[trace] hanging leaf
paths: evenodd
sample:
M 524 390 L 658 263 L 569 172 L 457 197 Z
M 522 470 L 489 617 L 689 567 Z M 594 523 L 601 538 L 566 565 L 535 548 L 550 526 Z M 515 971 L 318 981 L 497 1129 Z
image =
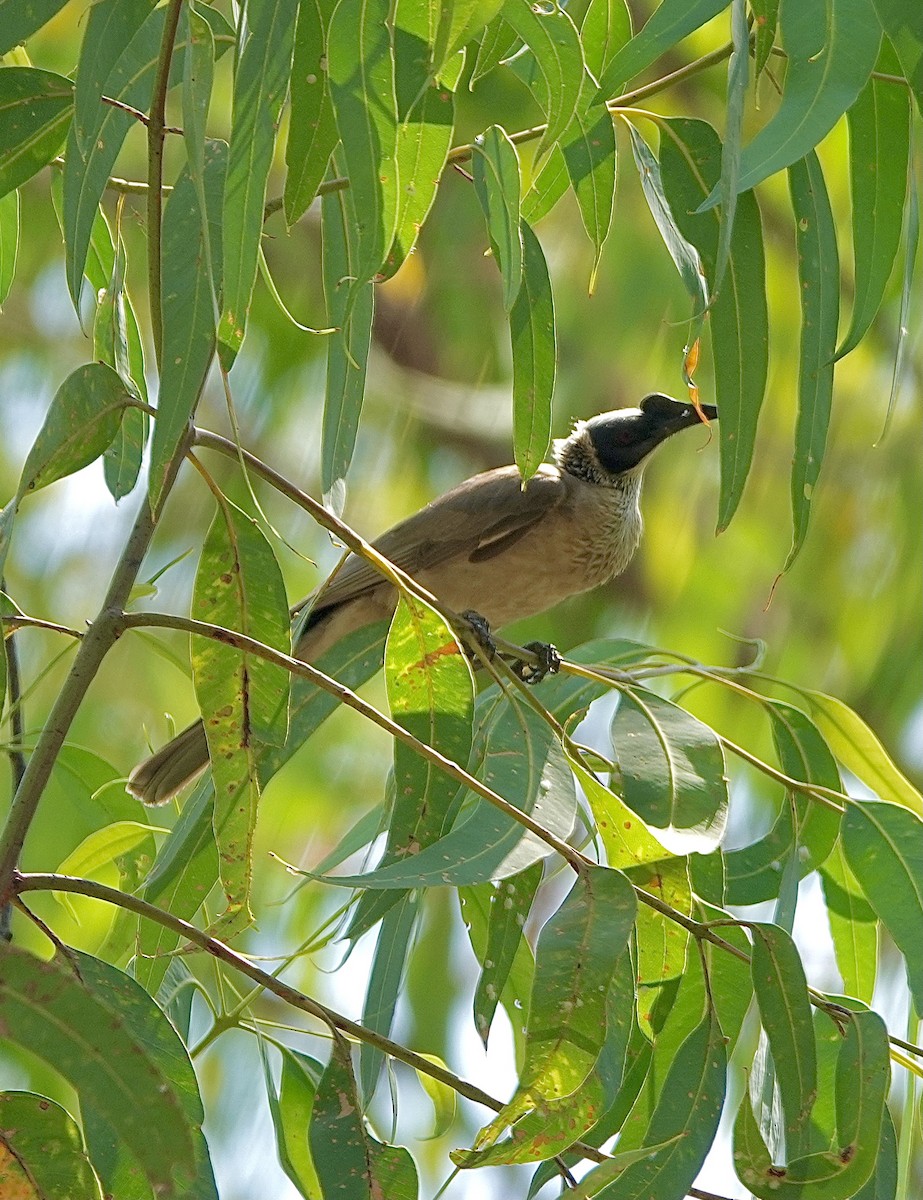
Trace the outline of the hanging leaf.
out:
M 223 211 L 223 309 L 217 332 L 219 354 L 225 369 L 230 369 L 242 344 L 257 271 L 267 179 L 274 151 L 276 127 L 288 87 L 292 61 L 296 0 L 266 0 L 259 4 L 248 6 L 247 37 L 238 55 L 234 77 L 233 113 Z
M 164 1197 L 186 1197 L 196 1175 L 196 1125 L 191 1124 L 185 1093 L 191 1071 L 184 1048 L 179 1048 L 188 1070 L 182 1082 L 164 1056 L 164 1038 L 179 1046 L 177 1035 L 153 1001 L 131 979 L 103 963 L 71 950 L 47 963 L 9 945 L 3 949 L 0 979 L 5 1036 L 34 1053 L 40 1053 L 79 1093 L 83 1105 L 102 1115 L 135 1157 L 148 1183 Z M 134 1010 L 143 1005 L 148 1013 L 144 1027 L 138 1024 Z M 201 1105 L 195 1092 L 197 1122 L 201 1122 Z
M 853 244 L 855 263 L 855 294 L 850 326 L 837 351 L 837 358 L 843 357 L 858 345 L 869 328 L 879 308 L 898 253 L 907 185 L 911 108 L 909 94 L 889 82 L 871 77 L 847 113 L 849 132 Z M 878 66 L 892 68 L 893 53 L 883 54 Z
M 162 282 L 162 312 L 164 345 L 171 347 L 162 364 L 149 473 L 149 498 L 155 511 L 161 503 L 166 486 L 168 469 L 186 432 L 199 399 L 214 352 L 215 330 L 215 293 L 208 263 L 221 263 L 220 226 L 201 211 L 197 188 L 187 168 L 180 176 L 165 206 L 163 228 Z M 225 183 L 227 148 L 224 142 L 209 142 L 206 148 L 204 188 L 210 210 L 219 212 Z M 205 230 L 211 237 L 210 256 L 205 254 Z
M 320 1187 L 305 1133 L 309 1123 L 317 1087 L 323 1073 L 323 1066 L 315 1060 L 288 1047 L 276 1046 L 282 1058 L 281 1074 L 278 1095 L 270 1075 L 268 1059 L 264 1052 L 264 1073 L 266 1077 L 266 1092 L 276 1137 L 277 1152 L 282 1169 L 302 1195 L 311 1196 L 319 1194 Z
M 352 273 L 352 286 L 356 293 L 377 274 L 393 241 L 398 214 L 397 139 L 398 118 L 388 0 L 340 0 L 330 20 L 327 47 L 328 80 L 353 200 L 356 250 Z
M 727 1059 L 724 1037 L 713 1012 L 707 1015 L 681 1044 L 671 1065 L 640 1147 L 619 1153 L 622 1143 L 620 1139 L 614 1157 L 594 1168 L 580 1181 L 573 1193 L 576 1200 L 602 1195 L 608 1200 L 637 1200 L 651 1196 L 683 1196 L 689 1192 L 714 1140 L 725 1096 Z
M 383 279 L 391 278 L 413 251 L 418 236 L 435 201 L 453 138 L 455 105 L 454 96 L 465 58 L 461 53 L 445 64 L 438 77 L 432 77 L 429 56 L 431 36 L 428 18 L 435 18 L 436 9 L 419 4 L 418 0 L 401 0 L 396 7 L 394 29 L 395 80 L 398 119 L 396 162 L 399 185 L 395 235 L 380 273 Z
M 769 338 L 763 237 L 759 207 L 753 192 L 738 195 L 725 277 L 709 311 L 716 400 L 720 413 L 721 494 L 719 500 L 718 531 L 728 526 L 740 501 L 752 461 L 757 425 L 767 383 Z M 718 212 L 695 213 L 703 197 L 718 183 L 723 153 L 717 133 L 704 121 L 671 118 L 668 124 L 669 135 L 661 138 L 660 163 L 664 193 L 681 232 L 699 251 L 713 292 L 716 275 L 719 235 Z
M 618 760 L 624 801 L 649 824 L 661 828 L 669 826 L 697 831 L 719 838 L 726 822 L 728 799 L 724 757 L 716 736 L 712 730 L 683 709 L 652 693 L 637 689 L 622 691 L 611 727 L 611 736 Z
M 596 1064 L 606 1033 L 606 997 L 617 959 L 624 948 L 633 925 L 637 906 L 633 890 L 623 875 L 604 867 L 589 867 L 581 871 L 560 909 L 547 921 L 539 935 L 524 1062 L 515 1096 L 475 1138 L 475 1151 L 494 1144 L 503 1131 L 548 1101 L 555 1101 L 572 1095 L 587 1079 Z
M 460 765 L 467 764 L 471 748 L 474 700 L 471 667 L 455 636 L 441 616 L 415 597 L 401 596 L 391 624 L 385 652 L 385 672 L 391 716 L 418 739 Z M 457 781 L 396 738 L 394 742 L 393 798 L 386 846 L 379 867 L 410 858 L 445 835 L 456 813 Z M 359 899 L 350 922 L 349 937 L 357 938 L 401 898 L 399 892 L 384 894 L 368 893 Z
M 481 885 L 490 888 L 490 904 L 486 946 L 474 998 L 474 1015 L 475 1025 L 486 1050 L 488 1037 L 498 1003 L 508 980 L 517 954 L 524 939 L 523 929 L 543 874 L 542 863 L 535 863 L 524 871 L 497 884 L 495 888 L 490 885 Z
M 887 1031 L 881 1018 L 875 1013 L 858 1009 L 850 1013 L 845 1035 L 836 1063 L 836 1131 L 833 1150 L 793 1157 L 790 1150 L 787 1167 L 774 1165 L 755 1120 L 748 1096 L 744 1096 L 734 1129 L 734 1160 L 739 1179 L 761 1200 L 794 1200 L 809 1195 L 820 1200 L 844 1200 L 861 1195 L 859 1190 L 875 1169 L 882 1135 L 889 1071 Z
M 415 1197 L 417 1186 L 416 1170 L 410 1154 L 404 1149 L 382 1145 L 371 1136 L 364 1118 L 353 1074 L 349 1047 L 343 1038 L 334 1034 L 330 1059 L 317 1087 L 309 1130 L 309 1144 L 322 1195 L 335 1194 L 343 1200 L 373 1200 L 377 1197 Z
M 0 1094 L 0 1187 L 7 1196 L 29 1200 L 33 1197 L 51 1200 L 67 1197 L 71 1200 L 102 1200 L 99 1185 L 83 1147 L 80 1128 L 67 1111 L 46 1097 L 23 1091 L 6 1091 Z
M 688 345 L 694 343 L 709 304 L 709 293 L 701 258 L 696 248 L 686 240 L 680 231 L 664 194 L 659 164 L 645 141 L 633 126 L 628 124 L 634 157 L 645 199 L 666 247 L 693 302 L 692 328 L 687 338 Z
M 781 5 L 779 26 L 788 61 L 781 104 L 773 117 L 742 152 L 737 187 L 745 191 L 779 171 L 807 157 L 854 102 L 868 80 L 878 54 L 881 30 L 872 0 L 807 0 L 803 3 Z M 704 204 L 702 210 L 720 201 L 716 189 Z
M 285 151 L 286 177 L 283 197 L 286 223 L 291 226 L 307 211 L 327 173 L 328 164 L 339 137 L 327 81 L 325 47 L 326 33 L 336 0 L 305 0 L 299 7 L 295 33 L 291 83 L 289 128 Z
M 101 363 L 90 363 L 78 368 L 62 384 L 54 396 L 42 427 L 25 461 L 17 493 L 19 499 L 83 468 L 99 457 L 116 436 L 129 396 L 124 384 L 115 371 Z
M 322 486 L 325 505 L 336 513 L 341 513 L 345 502 L 345 479 L 354 450 L 365 387 L 374 308 L 374 289 L 368 281 L 356 290 L 353 283 L 359 277 L 357 196 L 351 188 L 326 194 L 322 198 L 322 263 L 328 323 L 339 331 L 327 339 L 327 374 L 322 436 Z
M 396 902 L 383 917 L 369 974 L 361 1019 L 364 1027 L 383 1036 L 390 1035 L 404 980 L 405 969 L 417 924 L 419 900 L 414 892 L 397 895 Z M 359 1053 L 359 1082 L 367 1104 L 371 1102 L 385 1058 L 383 1051 L 367 1042 L 361 1045 Z
M 798 413 L 791 483 L 793 518 L 793 540 L 783 571 L 790 568 L 801 549 L 807 532 L 813 494 L 825 452 L 832 402 L 835 352 L 839 307 L 839 266 L 834 222 L 821 167 L 815 152 L 811 152 L 789 169 L 789 175 L 796 228 L 802 320 L 799 361 Z
M 194 636 L 192 651 L 193 678 L 205 728 L 215 790 L 214 828 L 219 850 L 221 878 L 228 901 L 229 917 L 237 913 L 246 920 L 251 868 L 251 849 L 259 790 L 255 761 L 259 742 L 284 743 L 287 729 L 290 678 L 287 671 L 256 656 L 230 647 L 214 639 Z M 281 573 L 268 542 L 253 520 L 224 499 L 204 543 L 195 584 L 192 609 L 196 619 L 239 631 L 284 653 L 290 653 L 291 645 L 287 600 Z
M 20 203 L 18 190 L 14 190 L 0 199 L 0 309 L 6 300 L 11 289 L 14 277 L 18 252 L 20 231 Z
M 539 100 L 546 116 L 547 126 L 537 152 L 539 157 L 558 141 L 574 115 L 580 94 L 584 72 L 584 64 L 580 38 L 571 18 L 564 9 L 554 5 L 544 6 L 524 0 L 510 0 L 503 8 L 504 19 L 534 54 L 545 87 Z
M 861 886 L 847 863 L 841 840 L 821 869 L 820 874 L 838 969 L 842 978 L 845 992 L 867 1004 L 871 1003 L 877 974 L 878 954 L 878 925 L 875 912 L 863 896 Z
M 750 927 L 753 937 L 751 974 L 761 1022 L 771 1049 L 782 1106 L 786 1144 L 790 1159 L 804 1155 L 810 1148 L 810 1120 L 817 1087 L 816 1047 L 806 981 L 800 957 L 791 936 L 774 924 L 755 924 Z
M 6 54 L 20 44 L 50 21 L 65 4 L 67 0 L 8 0 L 0 5 L 0 55 Z
M 504 308 L 508 313 L 511 309 L 521 288 L 523 276 L 524 236 L 520 223 L 520 169 L 517 151 L 502 127 L 493 124 L 475 142 L 472 169 L 475 191 L 483 212 L 492 251 L 503 280 Z
M 545 721 L 513 699 L 498 704 L 490 720 L 483 723 L 480 744 L 475 750 L 476 773 L 482 781 L 559 838 L 567 838 L 573 827 L 576 805 L 575 787 L 560 746 Z M 468 816 L 463 815 L 450 832 L 412 857 L 365 874 L 323 878 L 331 884 L 371 888 L 422 887 L 445 885 L 462 886 L 513 876 L 550 853 L 550 847 L 511 817 L 478 798 Z
M 846 860 L 869 902 L 904 956 L 911 993 L 918 1011 L 923 1011 L 923 821 L 909 810 L 884 802 L 849 802 L 843 821 L 842 840 Z
M 513 361 L 513 424 L 515 460 L 525 484 L 535 474 L 547 455 L 551 439 L 551 410 L 557 359 L 554 309 L 551 282 L 541 245 L 528 224 L 522 221 L 521 229 L 524 253 L 522 284 L 510 312 L 510 332 Z
M 892 43 L 902 65 L 903 72 L 917 101 L 918 110 L 923 114 L 923 13 L 913 5 L 907 5 L 901 0 L 874 0 L 875 9 L 882 27 Z
M 0 71 L 0 197 L 5 196 L 31 178 L 54 158 L 64 143 L 73 113 L 73 85 L 71 81 L 52 72 L 30 67 L 5 66 Z

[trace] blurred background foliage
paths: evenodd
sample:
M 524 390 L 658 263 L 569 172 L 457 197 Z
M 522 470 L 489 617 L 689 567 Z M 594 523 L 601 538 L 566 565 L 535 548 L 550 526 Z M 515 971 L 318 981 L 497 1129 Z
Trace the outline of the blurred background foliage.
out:
M 777 580 L 790 544 L 789 481 L 796 399 L 800 311 L 788 192 L 780 175 L 759 188 L 766 240 L 771 331 L 770 374 L 752 473 L 731 528 L 715 537 L 718 449 L 707 430 L 669 444 L 648 470 L 643 501 L 647 534 L 629 571 L 613 583 L 509 632 L 511 637 L 550 639 L 562 650 L 599 635 L 631 636 L 708 662 L 734 666 L 752 660 L 759 639 L 766 672 L 837 695 L 863 715 L 915 783 L 923 781 L 921 431 L 923 343 L 919 268 L 905 365 L 889 427 L 883 436 L 897 342 L 901 283 L 899 264 L 872 332 L 837 368 L 831 432 L 807 541 L 791 571 Z M 379 292 L 369 380 L 344 517 L 362 534 L 374 535 L 466 476 L 511 460 L 508 337 L 499 272 L 486 253 L 485 225 L 469 179 L 449 170 L 415 253 Z M 554 433 L 563 436 L 575 418 L 630 404 L 652 389 L 683 396 L 681 369 L 689 302 L 643 200 L 623 127 L 615 218 L 592 297 L 586 290 L 594 256 L 569 195 L 537 227 L 553 278 L 559 346 Z M 25 869 L 62 861 L 99 823 L 98 804 L 135 811 L 118 782 L 146 751 L 196 714 L 184 636 L 129 634 L 109 656 L 80 715 L 26 846 Z M 302 889 L 298 903 L 272 908 L 294 885 L 279 865 L 265 866 L 269 850 L 294 863 L 317 864 L 360 813 L 380 800 L 391 757 L 390 741 L 350 712 L 340 712 L 265 789 L 257 832 L 254 906 L 265 915 L 244 943 L 258 953 L 299 944 L 340 899 L 317 888 Z M 60 380 L 93 352 L 67 298 L 62 240 L 43 175 L 22 190 L 23 236 L 14 286 L 0 318 L 0 491 L 13 494 L 22 462 Z M 96 610 L 136 503 L 134 495 L 114 509 L 98 463 L 37 496 L 22 510 L 7 573 L 7 591 L 27 613 L 81 628 Z M 325 338 L 297 330 L 258 284 L 244 347 L 230 377 L 244 445 L 313 494 L 318 494 Z M 473 987 L 471 952 L 448 932 L 459 920 L 452 895 L 432 893 L 394 1036 L 421 1050 L 465 1061 L 474 1035 L 467 1014 L 448 1002 Z M 186 470 L 173 492 L 142 577 L 156 580 L 156 608 L 187 612 L 196 554 L 213 513 L 213 499 L 194 471 Z M 266 223 L 265 252 L 276 286 L 299 322 L 323 327 L 319 206 L 289 231 L 280 212 Z M 236 1142 L 248 1090 L 232 1077 L 242 1061 L 258 1069 L 251 1041 L 235 1034 L 223 1052 L 201 1058 L 213 1129 L 225 1131 L 215 1160 L 229 1197 L 251 1195 L 249 1158 Z M 255 483 L 266 512 L 287 543 L 277 546 L 292 601 L 319 584 L 340 551 L 305 515 Z M 512 69 L 504 66 L 458 96 L 457 143 L 499 120 L 511 131 L 535 125 L 542 116 Z M 18 636 L 28 731 L 39 728 L 71 655 L 60 636 L 29 630 Z M 684 702 L 733 741 L 772 753 L 763 715 L 726 690 L 698 688 Z M 843 272 L 841 329 L 850 312 L 850 212 L 843 121 L 819 148 L 834 207 Z M 727 72 L 719 65 L 646 102 L 653 111 L 698 115 L 722 127 Z M 361 988 L 364 942 L 337 977 L 321 974 L 343 957 L 337 948 L 303 961 L 299 986 L 352 1012 Z M 75 897 L 73 922 L 47 894 L 33 902 L 67 941 L 95 953 L 105 939 L 112 914 Z M 29 43 L 33 62 L 67 73 L 75 62 L 83 11 L 72 3 Z M 134 299 L 145 328 L 143 200 L 127 195 L 119 211 Z M 658 76 L 727 40 L 726 13 L 657 64 Z M 744 811 L 748 834 L 769 823 L 771 785 L 752 778 Z M 196 419 L 203 427 L 230 432 L 224 394 L 212 378 Z M 146 150 L 140 127 L 131 134 L 119 162 L 120 175 L 143 178 Z M 208 461 L 229 496 L 246 504 L 246 490 L 233 462 Z M 229 56 L 217 63 L 213 115 L 229 111 Z M 771 79 L 763 76 L 757 94 L 764 111 L 778 103 Z M 705 354 L 697 378 L 704 401 L 713 399 Z M 168 143 L 168 177 L 178 169 L 181 151 Z M 282 192 L 282 162 L 271 177 L 270 196 Z M 20 924 L 21 943 L 39 945 L 40 935 Z M 426 1110 L 412 1109 L 417 1135 L 425 1134 Z M 433 1161 L 444 1160 L 444 1143 L 431 1143 Z M 526 173 L 534 144 L 521 148 Z M 172 808 L 154 816 L 172 824 Z

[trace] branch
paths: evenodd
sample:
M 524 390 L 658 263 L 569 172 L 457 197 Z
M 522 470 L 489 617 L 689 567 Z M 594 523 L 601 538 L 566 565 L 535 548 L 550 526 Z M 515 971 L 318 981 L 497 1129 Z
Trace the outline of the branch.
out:
M 122 613 L 120 623 L 121 629 L 155 627 L 180 629 L 196 635 L 207 637 L 246 653 L 255 655 L 309 681 L 355 710 L 396 739 L 402 741 L 418 754 L 537 836 L 562 857 L 578 873 L 591 864 L 580 852 L 548 831 L 527 813 L 518 809 L 457 764 L 414 736 L 347 687 L 306 662 L 278 651 L 248 636 L 223 627 L 189 618 L 154 612 Z

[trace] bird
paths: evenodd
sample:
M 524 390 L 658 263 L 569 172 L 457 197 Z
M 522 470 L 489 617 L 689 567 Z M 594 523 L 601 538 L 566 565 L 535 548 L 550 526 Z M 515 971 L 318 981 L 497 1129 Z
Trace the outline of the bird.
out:
M 650 393 L 635 407 L 618 409 L 576 422 L 570 435 L 553 443 L 553 463 L 544 463 L 524 485 L 517 466 L 495 468 L 464 481 L 381 535 L 372 545 L 454 612 L 479 615 L 491 630 L 544 611 L 571 596 L 599 586 L 625 571 L 642 536 L 640 497 L 643 472 L 653 451 L 673 434 L 719 417 L 714 405 L 684 403 L 661 393 Z M 365 558 L 351 553 L 325 584 L 297 608 L 310 608 L 294 651 L 300 659 L 312 663 L 348 634 L 393 615 L 398 591 Z M 166 803 L 208 765 L 208 748 L 201 720 L 188 727 L 132 771 L 126 789 L 147 805 Z

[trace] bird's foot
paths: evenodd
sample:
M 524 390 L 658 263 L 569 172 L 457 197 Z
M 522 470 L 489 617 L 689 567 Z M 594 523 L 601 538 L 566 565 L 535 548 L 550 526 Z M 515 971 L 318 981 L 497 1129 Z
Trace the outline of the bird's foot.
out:
M 491 633 L 488 621 L 480 614 L 473 610 L 466 610 L 461 615 L 471 631 L 472 640 L 483 652 L 489 661 L 495 657 L 497 650 L 496 644 Z
M 530 685 L 534 685 L 540 682 L 548 675 L 558 673 L 561 665 L 561 657 L 555 646 L 549 643 L 537 642 L 529 642 L 524 648 L 532 652 L 536 657 L 538 661 L 534 663 L 521 658 L 510 664 L 511 668 L 522 681 Z

